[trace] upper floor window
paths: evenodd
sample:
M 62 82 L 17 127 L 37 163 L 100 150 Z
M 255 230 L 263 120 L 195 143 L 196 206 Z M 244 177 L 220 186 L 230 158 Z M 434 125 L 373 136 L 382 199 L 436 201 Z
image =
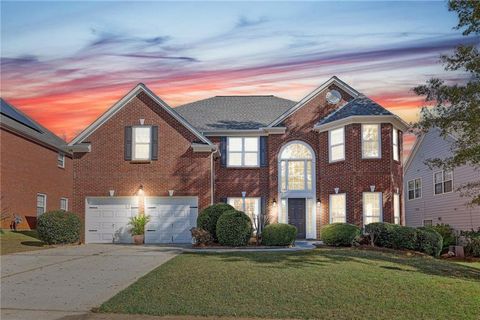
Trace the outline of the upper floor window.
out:
M 363 192 L 363 220 L 365 225 L 375 222 L 382 222 L 382 192 Z
M 342 194 L 331 194 L 330 197 L 329 205 L 330 221 L 332 223 L 345 223 L 346 221 L 346 194 L 344 193 Z
M 394 193 L 393 201 L 394 211 L 394 223 L 397 224 L 401 224 L 400 211 L 400 196 L 398 193 Z
M 435 186 L 434 189 L 435 195 L 451 192 L 453 191 L 453 172 L 451 171 L 441 171 L 434 173 L 434 182 Z
M 398 161 L 399 161 L 399 141 L 398 130 L 394 128 L 393 129 L 392 134 L 392 138 L 393 156 L 393 160 Z
M 300 142 L 293 142 L 286 146 L 280 154 L 281 192 L 292 191 L 306 191 L 312 190 L 313 172 L 313 152 L 304 144 Z
M 65 168 L 65 155 L 63 153 L 59 152 L 57 156 L 57 166 L 61 168 Z
M 415 178 L 417 179 L 409 180 L 408 183 L 408 200 L 412 200 L 417 198 L 421 198 L 422 194 L 422 190 L 421 192 L 422 186 L 421 179 L 419 178 Z
M 46 212 L 46 204 L 47 196 L 44 194 L 39 194 L 41 193 L 37 194 L 36 203 L 37 201 L 36 210 L 37 216 L 39 216 L 44 213 Z
M 345 146 L 344 127 L 332 130 L 329 131 L 329 162 L 331 162 L 340 161 L 345 159 Z
M 139 126 L 137 127 L 133 127 L 132 151 L 132 160 L 151 160 L 151 126 Z
M 380 124 L 362 124 L 362 158 L 380 158 L 381 156 L 380 130 Z
M 60 201 L 60 208 L 61 210 L 68 211 L 68 198 L 61 198 Z
M 227 148 L 227 165 L 230 167 L 259 167 L 259 137 L 228 137 Z

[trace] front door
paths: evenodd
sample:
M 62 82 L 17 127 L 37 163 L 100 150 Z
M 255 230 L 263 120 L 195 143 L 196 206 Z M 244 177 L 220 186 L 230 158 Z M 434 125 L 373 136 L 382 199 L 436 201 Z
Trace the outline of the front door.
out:
M 297 239 L 306 239 L 306 198 L 288 198 L 288 223 L 297 227 Z

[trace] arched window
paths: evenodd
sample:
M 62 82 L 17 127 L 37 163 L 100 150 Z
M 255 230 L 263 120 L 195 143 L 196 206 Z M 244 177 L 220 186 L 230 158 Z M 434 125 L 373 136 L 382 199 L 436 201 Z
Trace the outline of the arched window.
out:
M 299 141 L 295 141 L 285 146 L 281 152 L 279 162 L 280 160 L 281 190 L 282 192 L 291 191 L 312 191 L 313 169 L 313 164 L 314 156 L 312 150 L 305 144 Z

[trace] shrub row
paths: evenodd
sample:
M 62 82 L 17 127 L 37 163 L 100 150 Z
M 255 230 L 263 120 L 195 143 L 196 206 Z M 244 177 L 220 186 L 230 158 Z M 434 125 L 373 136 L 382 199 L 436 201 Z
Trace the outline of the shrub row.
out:
M 297 229 L 294 225 L 279 223 L 267 225 L 264 229 L 262 233 L 262 244 L 269 246 L 287 246 L 293 244 L 296 238 L 297 234 Z
M 463 243 L 465 246 L 465 253 L 467 256 L 480 257 L 480 229 L 479 227 L 478 231 L 470 230 L 472 231 L 462 231 L 460 235 Z
M 354 225 L 345 223 L 334 223 L 323 226 L 321 230 L 321 239 L 325 244 L 333 246 L 351 246 L 355 238 L 361 234 L 360 228 Z

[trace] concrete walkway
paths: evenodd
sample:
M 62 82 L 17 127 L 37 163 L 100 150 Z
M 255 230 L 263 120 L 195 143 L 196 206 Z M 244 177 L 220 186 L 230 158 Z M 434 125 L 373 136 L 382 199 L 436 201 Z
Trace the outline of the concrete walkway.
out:
M 1 319 L 33 319 L 37 320 L 50 319 L 59 319 L 69 315 L 79 315 L 84 314 L 104 302 L 148 272 L 159 266 L 181 252 L 181 248 L 119 245 L 82 245 L 1 256 Z

